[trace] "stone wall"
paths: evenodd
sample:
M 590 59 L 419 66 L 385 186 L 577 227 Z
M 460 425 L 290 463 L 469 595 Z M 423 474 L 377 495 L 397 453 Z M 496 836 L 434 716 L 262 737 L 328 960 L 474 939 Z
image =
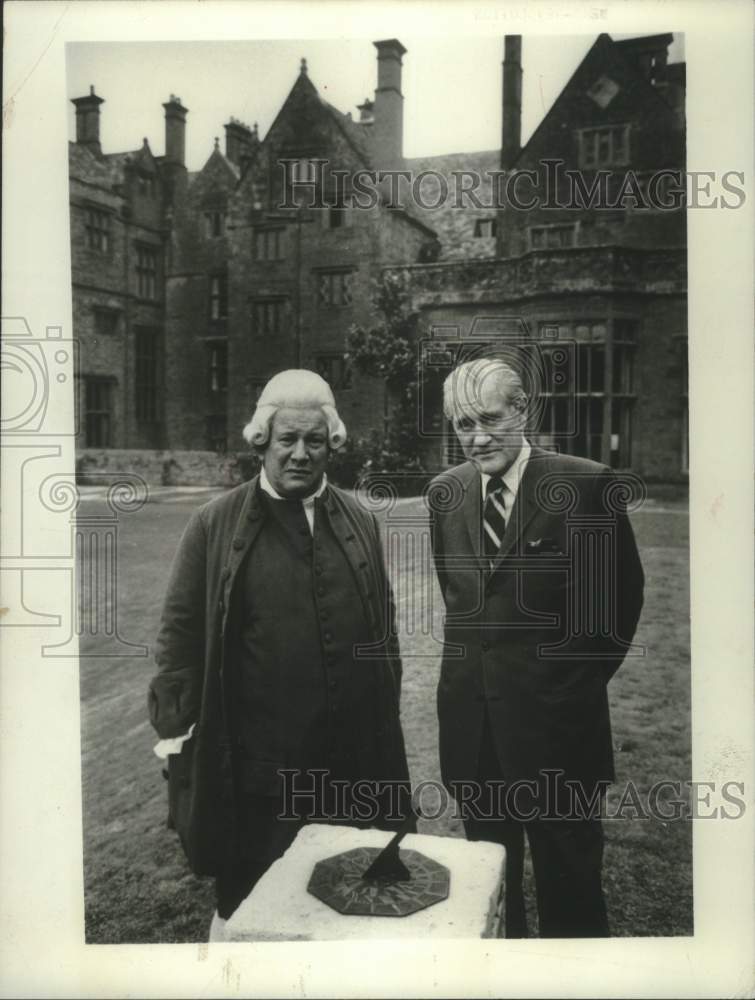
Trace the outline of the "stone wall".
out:
M 151 486 L 210 486 L 229 487 L 242 483 L 249 473 L 250 461 L 246 455 L 227 454 L 221 455 L 208 451 L 112 449 L 85 449 L 77 453 L 76 472 L 77 481 L 83 484 L 100 484 L 98 473 L 133 473 L 141 477 Z

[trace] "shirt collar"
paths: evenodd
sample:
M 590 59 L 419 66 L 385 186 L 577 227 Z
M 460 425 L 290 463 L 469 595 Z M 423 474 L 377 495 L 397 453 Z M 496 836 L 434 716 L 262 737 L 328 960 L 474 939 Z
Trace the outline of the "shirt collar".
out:
M 275 490 L 271 484 L 263 466 L 260 473 L 260 487 L 265 493 L 274 498 L 279 500 L 288 499 L 283 497 Z M 309 505 L 314 503 L 315 499 L 322 495 L 327 485 L 327 477 L 324 473 L 321 482 L 317 489 L 312 494 L 300 499 L 304 505 Z
M 506 486 L 513 496 L 515 497 L 531 452 L 531 446 L 527 440 L 523 438 L 522 442 L 522 446 L 518 454 L 501 478 Z M 481 471 L 482 489 L 482 496 L 486 499 L 488 483 L 492 477 Z

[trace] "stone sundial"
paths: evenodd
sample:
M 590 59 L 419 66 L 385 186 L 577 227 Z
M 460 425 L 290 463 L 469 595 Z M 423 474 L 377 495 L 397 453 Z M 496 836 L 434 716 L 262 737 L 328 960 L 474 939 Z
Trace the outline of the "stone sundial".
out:
M 399 844 L 408 831 L 412 816 L 384 848 L 358 847 L 315 863 L 307 888 L 308 892 L 338 912 L 347 915 L 392 916 L 406 916 L 440 902 L 449 896 L 450 872 L 447 868 L 416 850 L 399 850 Z

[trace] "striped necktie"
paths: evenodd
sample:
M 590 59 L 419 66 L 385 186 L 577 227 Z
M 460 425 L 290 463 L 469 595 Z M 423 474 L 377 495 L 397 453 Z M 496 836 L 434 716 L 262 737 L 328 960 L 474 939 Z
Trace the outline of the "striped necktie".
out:
M 484 549 L 487 559 L 491 561 L 495 558 L 501 546 L 509 516 L 512 494 L 500 476 L 490 478 L 488 483 L 483 517 L 484 539 Z

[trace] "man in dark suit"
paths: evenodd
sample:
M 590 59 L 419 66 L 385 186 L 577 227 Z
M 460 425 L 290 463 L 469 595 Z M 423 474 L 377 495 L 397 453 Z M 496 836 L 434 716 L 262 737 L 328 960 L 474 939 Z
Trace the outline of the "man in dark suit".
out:
M 325 471 L 329 456 L 347 437 L 329 386 L 314 372 L 294 369 L 275 376 L 264 389 L 245 436 L 262 457 L 261 475 L 201 507 L 191 518 L 179 544 L 166 594 L 156 653 L 158 672 L 149 689 L 150 718 L 161 739 L 155 752 L 168 759 L 170 815 L 194 872 L 216 877 L 217 909 L 210 938 L 222 936 L 222 925 L 272 862 L 288 848 L 304 820 L 355 822 L 346 793 L 336 800 L 334 792 L 361 780 L 361 825 L 398 826 L 408 802 L 408 772 L 399 714 L 401 671 L 391 591 L 386 579 L 378 523 L 351 496 L 328 483 Z
M 643 574 L 633 534 L 625 509 L 626 492 L 608 468 L 597 463 L 531 447 L 524 437 L 528 403 L 517 371 L 500 360 L 480 359 L 462 364 L 444 384 L 444 409 L 455 430 L 468 461 L 436 477 L 429 492 L 435 566 L 446 607 L 445 644 L 438 693 L 441 776 L 461 809 L 468 838 L 499 841 L 507 848 L 506 933 L 513 938 L 527 935 L 522 883 L 525 831 L 529 843 L 536 882 L 540 937 L 607 936 L 609 932 L 601 881 L 603 837 L 599 815 L 602 795 L 614 776 L 607 684 L 629 649 L 642 606 Z

